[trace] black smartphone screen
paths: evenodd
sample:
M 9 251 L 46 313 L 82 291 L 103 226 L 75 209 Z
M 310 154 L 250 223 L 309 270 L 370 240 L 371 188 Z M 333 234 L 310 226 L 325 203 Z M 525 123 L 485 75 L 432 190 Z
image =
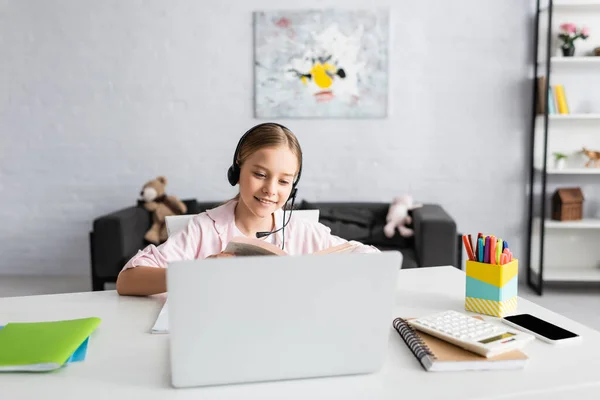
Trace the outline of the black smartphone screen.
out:
M 519 314 L 521 315 L 508 316 L 504 318 L 506 320 L 522 327 L 530 331 L 534 332 L 551 340 L 559 340 L 577 337 L 578 335 L 574 333 L 550 323 L 528 314 Z

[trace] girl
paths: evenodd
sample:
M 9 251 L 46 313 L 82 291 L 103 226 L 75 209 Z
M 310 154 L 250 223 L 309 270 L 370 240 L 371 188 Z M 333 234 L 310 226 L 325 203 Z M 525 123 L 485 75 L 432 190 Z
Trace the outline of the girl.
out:
M 252 128 L 242 136 L 234 154 L 233 164 L 228 171 L 228 179 L 231 185 L 239 184 L 239 194 L 233 199 L 218 207 L 196 215 L 185 229 L 173 235 L 164 243 L 159 246 L 149 245 L 130 259 L 119 274 L 116 285 L 118 293 L 122 295 L 148 295 L 166 292 L 166 268 L 169 262 L 180 260 L 229 257 L 233 255 L 222 252 L 234 236 L 259 237 L 285 249 L 289 255 L 309 254 L 347 241 L 329 233 L 331 229 L 320 223 L 293 217 L 284 207 L 290 198 L 294 201 L 302 167 L 302 153 L 297 138 L 288 128 L 275 123 L 263 123 Z M 355 252 L 378 252 L 377 248 L 354 242 L 357 246 Z

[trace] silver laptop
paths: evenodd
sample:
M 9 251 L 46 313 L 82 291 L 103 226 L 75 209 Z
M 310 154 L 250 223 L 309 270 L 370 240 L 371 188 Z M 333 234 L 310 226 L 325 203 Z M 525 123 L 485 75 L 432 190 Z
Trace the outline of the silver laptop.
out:
M 348 254 L 245 257 L 182 261 L 169 264 L 167 279 L 168 285 L 171 377 L 173 387 L 184 387 L 368 373 L 379 370 L 385 359 L 395 303 L 397 276 L 403 259 L 400 252 L 390 251 L 373 254 Z

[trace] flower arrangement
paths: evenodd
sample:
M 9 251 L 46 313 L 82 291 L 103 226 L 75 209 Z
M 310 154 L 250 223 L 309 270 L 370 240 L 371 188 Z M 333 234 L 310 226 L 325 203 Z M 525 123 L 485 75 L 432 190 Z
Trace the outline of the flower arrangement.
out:
M 579 38 L 586 40 L 589 36 L 589 29 L 586 27 L 582 27 L 578 28 L 574 23 L 564 23 L 560 25 L 560 29 L 558 37 L 563 43 L 561 46 L 564 56 L 572 56 L 575 50 L 574 43 Z

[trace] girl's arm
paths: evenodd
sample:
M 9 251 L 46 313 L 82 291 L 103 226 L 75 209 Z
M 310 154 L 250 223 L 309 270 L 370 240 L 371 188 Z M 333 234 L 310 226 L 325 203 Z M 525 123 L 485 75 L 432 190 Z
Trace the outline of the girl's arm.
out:
M 128 295 L 143 296 L 166 292 L 166 269 L 169 262 L 183 260 L 191 260 L 197 258 L 202 240 L 202 234 L 199 223 L 193 218 L 185 229 L 168 238 L 166 242 L 159 246 L 149 245 L 130 259 L 119 274 L 116 282 L 117 292 L 121 295 Z
M 144 296 L 167 292 L 166 283 L 166 269 L 153 267 L 139 266 L 140 267 L 131 268 L 121 271 L 117 278 L 116 287 L 117 292 L 121 295 Z
M 139 266 L 121 271 L 116 282 L 116 290 L 121 295 L 144 296 L 167 292 L 166 281 L 166 268 L 160 268 L 143 266 Z M 206 258 L 214 258 L 231 257 L 235 255 L 223 252 L 218 254 L 210 256 Z

